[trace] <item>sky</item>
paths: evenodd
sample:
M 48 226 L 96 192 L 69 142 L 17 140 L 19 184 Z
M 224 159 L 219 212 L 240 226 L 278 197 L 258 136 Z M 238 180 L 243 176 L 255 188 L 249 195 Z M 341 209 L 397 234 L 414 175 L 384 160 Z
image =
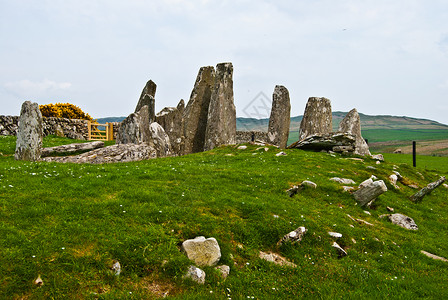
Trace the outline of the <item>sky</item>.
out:
M 0 0 L 0 115 L 19 115 L 21 104 L 27 100 L 43 104 L 62 102 L 73 103 L 95 118 L 128 115 L 133 112 L 145 83 L 151 78 L 157 85 L 156 112 L 168 106 L 176 106 L 180 99 L 189 100 L 199 68 L 224 62 L 233 62 L 234 99 L 238 117 L 268 117 L 275 85 L 283 85 L 289 90 L 292 116 L 303 114 L 308 97 L 325 97 L 331 100 L 333 111 L 348 111 L 354 108 L 363 114 L 405 116 L 435 120 L 448 125 L 448 0 L 257 0 L 226 1 L 200 0 L 181 1 L 177 0 L 152 1 L 136 0 Z

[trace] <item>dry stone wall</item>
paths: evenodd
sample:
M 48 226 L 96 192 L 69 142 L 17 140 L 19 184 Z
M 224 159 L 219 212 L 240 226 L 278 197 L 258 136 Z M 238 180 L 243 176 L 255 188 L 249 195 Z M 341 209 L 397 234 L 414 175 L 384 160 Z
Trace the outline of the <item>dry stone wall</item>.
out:
M 237 131 L 236 134 L 236 144 L 239 144 L 251 142 L 252 140 L 256 141 L 260 141 L 267 142 L 268 140 L 268 134 L 267 132 L 257 131 Z

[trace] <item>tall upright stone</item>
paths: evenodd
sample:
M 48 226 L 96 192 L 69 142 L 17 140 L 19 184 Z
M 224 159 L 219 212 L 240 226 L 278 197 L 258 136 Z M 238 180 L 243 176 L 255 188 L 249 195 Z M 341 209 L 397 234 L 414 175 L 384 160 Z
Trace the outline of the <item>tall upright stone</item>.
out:
M 168 135 L 166 133 L 161 125 L 156 122 L 154 122 L 150 124 L 150 130 L 151 138 L 149 144 L 155 148 L 157 155 L 157 157 L 163 157 L 170 156 L 172 155 L 171 146 L 170 140 Z
M 219 63 L 216 68 L 215 84 L 212 92 L 208 114 L 204 148 L 205 151 L 210 150 L 221 145 L 236 143 L 236 111 L 234 103 L 233 86 L 233 67 L 232 63 Z
M 331 102 L 329 99 L 322 97 L 309 97 L 305 110 L 303 118 L 300 125 L 299 134 L 299 141 L 309 136 L 316 134 L 324 134 L 332 132 L 332 115 Z
M 163 109 L 156 116 L 156 122 L 162 126 L 165 132 L 169 137 L 171 144 L 173 154 L 178 156 L 183 155 L 184 149 L 184 133 L 183 131 L 184 127 L 184 123 L 183 114 L 185 107 L 184 100 L 180 100 L 179 104 L 175 107 L 167 107 Z
M 184 135 L 185 139 L 184 146 L 184 154 L 196 153 L 204 151 L 204 144 L 207 125 L 207 119 L 211 97 L 212 91 L 214 87 L 215 77 L 215 70 L 213 66 L 209 66 L 205 67 L 201 67 L 198 73 L 194 87 L 191 94 L 190 99 L 184 111 Z
M 272 107 L 269 121 L 268 132 L 268 142 L 272 144 L 277 145 L 281 148 L 286 148 L 289 134 L 290 120 L 290 108 L 291 110 L 289 94 L 288 89 L 283 86 L 277 85 L 274 90 L 273 97 Z
M 370 156 L 371 155 L 367 144 L 362 136 L 361 131 L 361 125 L 360 116 L 355 108 L 348 113 L 340 123 L 338 130 L 339 132 L 348 133 L 356 137 L 355 145 L 355 149 L 354 153 L 360 155 L 366 155 Z
M 151 122 L 150 122 L 148 110 L 148 106 L 144 106 L 136 113 L 132 113 L 125 119 L 121 123 L 118 132 L 116 140 L 116 144 L 132 144 L 149 143 L 151 138 L 150 127 Z
M 155 97 L 156 89 L 157 85 L 151 80 L 149 80 L 143 89 L 140 97 L 134 112 L 135 113 L 139 112 L 144 106 L 148 106 L 148 110 L 150 122 L 154 122 L 155 120 Z
M 15 155 L 15 160 L 38 161 L 41 157 L 41 153 L 43 137 L 43 119 L 37 103 L 33 103 L 30 101 L 25 101 L 22 105 L 18 125 Z

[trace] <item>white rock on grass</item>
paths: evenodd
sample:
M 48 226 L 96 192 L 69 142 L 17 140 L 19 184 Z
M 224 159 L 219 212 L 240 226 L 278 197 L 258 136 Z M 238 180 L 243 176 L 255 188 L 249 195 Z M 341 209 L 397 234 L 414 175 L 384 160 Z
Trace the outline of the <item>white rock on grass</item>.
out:
M 204 284 L 205 282 L 206 273 L 202 270 L 192 265 L 188 268 L 187 273 L 184 277 L 185 278 L 189 278 L 195 282 L 199 283 L 200 284 Z
M 341 233 L 333 232 L 328 232 L 329 235 L 336 238 L 341 238 L 342 236 L 342 234 Z
M 214 268 L 217 269 L 221 274 L 222 278 L 227 278 L 230 273 L 230 267 L 226 265 L 221 265 Z
M 332 181 L 333 181 L 337 182 L 341 184 L 347 184 L 345 185 L 352 184 L 356 184 L 354 183 L 356 182 L 351 179 L 335 177 L 329 179 Z
M 189 259 L 193 261 L 199 266 L 212 266 L 216 265 L 219 261 L 221 257 L 221 253 L 219 245 L 215 238 L 207 238 L 200 236 L 193 239 L 187 240 L 182 243 L 182 249 L 186 254 Z
M 282 152 L 277 153 L 276 155 L 277 157 L 280 156 L 286 156 L 287 154 L 286 153 L 282 151 Z
M 244 150 L 247 149 L 247 146 L 243 145 L 240 146 L 236 149 L 240 150 Z

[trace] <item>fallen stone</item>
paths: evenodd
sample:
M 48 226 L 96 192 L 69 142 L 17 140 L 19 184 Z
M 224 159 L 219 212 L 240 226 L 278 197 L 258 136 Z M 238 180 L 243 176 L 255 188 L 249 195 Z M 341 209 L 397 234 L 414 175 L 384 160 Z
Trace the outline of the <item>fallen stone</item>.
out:
M 81 143 L 75 143 L 71 144 L 52 147 L 43 148 L 42 151 L 41 156 L 44 157 L 50 156 L 56 153 L 71 153 L 81 151 L 89 151 L 100 148 L 104 147 L 104 142 L 100 141 L 93 141 L 95 142 Z
M 351 215 L 347 214 L 348 217 L 352 220 L 360 224 L 365 224 L 370 226 L 374 226 L 373 224 L 366 221 L 362 219 L 357 218 L 353 218 Z
M 287 154 L 286 153 L 282 151 L 282 152 L 277 153 L 276 155 L 277 157 L 282 156 L 286 156 Z
M 396 149 L 396 151 L 395 149 L 393 153 L 397 154 L 401 154 L 402 153 L 402 149 Z
M 145 143 L 140 144 L 118 144 L 98 149 L 78 155 L 73 156 L 55 157 L 46 157 L 41 160 L 51 162 L 74 163 L 88 163 L 97 164 L 108 163 L 127 162 L 144 160 L 156 158 L 157 156 L 156 150 L 151 146 Z
M 350 186 L 344 186 L 342 187 L 344 192 L 350 192 L 356 189 L 354 188 L 356 187 Z
M 335 242 L 333 242 L 332 247 L 336 248 L 338 251 L 340 257 L 342 257 L 347 256 L 347 252 Z
M 199 284 L 204 284 L 205 282 L 206 273 L 202 270 L 192 265 L 188 268 L 186 275 L 184 275 L 184 278 L 188 278 Z
M 182 249 L 186 254 L 189 259 L 193 261 L 199 266 L 212 266 L 216 265 L 219 261 L 221 257 L 221 253 L 219 245 L 215 238 L 207 238 L 200 236 L 193 239 L 187 240 L 182 243 Z
M 400 189 L 401 188 L 397 185 L 398 177 L 396 174 L 393 174 L 389 176 L 389 180 L 391 185 L 396 189 Z
M 353 195 L 357 202 L 362 206 L 364 206 L 369 203 L 376 199 L 376 198 L 382 194 L 387 191 L 387 188 L 384 182 L 385 181 L 380 180 L 372 183 L 368 185 L 364 186 L 353 193 Z
M 210 150 L 222 145 L 232 145 L 236 143 L 236 109 L 234 104 L 233 83 L 233 67 L 232 63 L 221 63 L 216 66 L 215 84 L 212 91 L 208 113 L 207 122 L 207 126 L 205 134 L 204 152 Z
M 295 230 L 290 232 L 284 236 L 282 238 L 277 244 L 279 246 L 286 242 L 296 243 L 300 242 L 307 231 L 308 230 L 304 227 L 299 227 Z
M 294 185 L 294 186 L 287 190 L 286 193 L 287 191 L 290 197 L 291 197 L 298 193 L 302 188 L 303 187 L 299 186 Z
M 241 146 L 240 146 L 236 149 L 240 150 L 244 150 L 247 149 L 247 146 L 243 145 Z
M 317 134 L 311 135 L 288 146 L 287 148 L 296 148 L 305 150 L 322 151 L 332 151 L 337 152 L 334 150 L 348 149 L 352 152 L 354 151 L 356 138 L 353 135 L 345 133 L 327 133 L 325 134 Z M 339 146 L 345 146 L 349 148 L 336 148 Z
M 432 254 L 423 250 L 421 250 L 421 253 L 431 258 L 436 260 L 440 260 L 446 262 L 448 262 L 448 260 L 446 258 Z
M 446 181 L 446 178 L 443 176 L 436 181 L 429 184 L 425 187 L 416 193 L 414 195 L 410 196 L 410 200 L 414 202 L 421 202 L 424 196 L 431 193 L 434 189 L 441 185 L 442 183 Z
M 41 276 L 39 273 L 38 277 L 32 282 L 37 286 L 42 286 L 44 284 L 42 278 L 41 280 Z
M 222 266 L 218 266 L 214 268 L 217 269 L 220 273 L 223 279 L 227 278 L 230 273 L 230 267 L 226 265 L 220 265 Z
M 290 126 L 290 110 L 291 108 L 289 94 L 288 90 L 284 86 L 276 85 L 274 91 L 273 96 L 272 107 L 268 127 L 268 142 L 275 145 L 279 146 L 279 148 L 286 148 L 289 134 Z
M 402 227 L 409 230 L 418 230 L 418 227 L 412 218 L 409 217 L 402 214 L 397 213 L 389 216 L 389 219 L 392 223 Z
M 361 123 L 359 115 L 356 109 L 352 109 L 344 118 L 339 125 L 338 131 L 351 134 L 356 137 L 354 153 L 363 156 L 368 155 L 370 156 L 371 154 L 368 146 L 361 134 Z
M 112 271 L 114 275 L 118 276 L 119 274 L 120 276 L 121 270 L 121 266 L 119 262 L 117 261 L 115 261 L 111 268 Z
M 285 266 L 294 268 L 298 266 L 297 265 L 293 263 L 288 261 L 287 259 L 283 257 L 278 254 L 271 252 L 267 252 L 267 253 L 260 251 L 259 256 L 260 258 L 269 262 L 271 262 L 281 266 Z
M 334 181 L 341 184 L 355 184 L 355 182 L 351 179 L 342 178 L 336 177 L 330 178 L 331 181 Z
M 43 119 L 37 103 L 33 103 L 30 101 L 25 101 L 22 105 L 18 124 L 16 145 L 14 158 L 17 160 L 32 161 L 38 161 L 41 157 L 41 152 L 43 137 Z
M 317 184 L 311 181 L 306 180 L 302 182 L 301 185 L 303 187 L 310 187 L 315 189 L 317 188 Z
M 371 184 L 374 182 L 373 179 L 374 178 L 370 178 L 360 183 L 359 188 L 362 188 Z
M 443 187 L 448 188 L 448 184 L 443 184 Z
M 378 161 L 384 161 L 384 158 L 382 154 L 375 154 L 377 155 L 372 155 L 371 158 Z
M 331 101 L 326 98 L 310 97 L 307 102 L 303 118 L 300 125 L 299 134 L 299 141 L 313 135 L 329 134 L 332 130 L 332 116 Z
M 386 209 L 390 212 L 394 212 L 394 208 L 387 206 Z

